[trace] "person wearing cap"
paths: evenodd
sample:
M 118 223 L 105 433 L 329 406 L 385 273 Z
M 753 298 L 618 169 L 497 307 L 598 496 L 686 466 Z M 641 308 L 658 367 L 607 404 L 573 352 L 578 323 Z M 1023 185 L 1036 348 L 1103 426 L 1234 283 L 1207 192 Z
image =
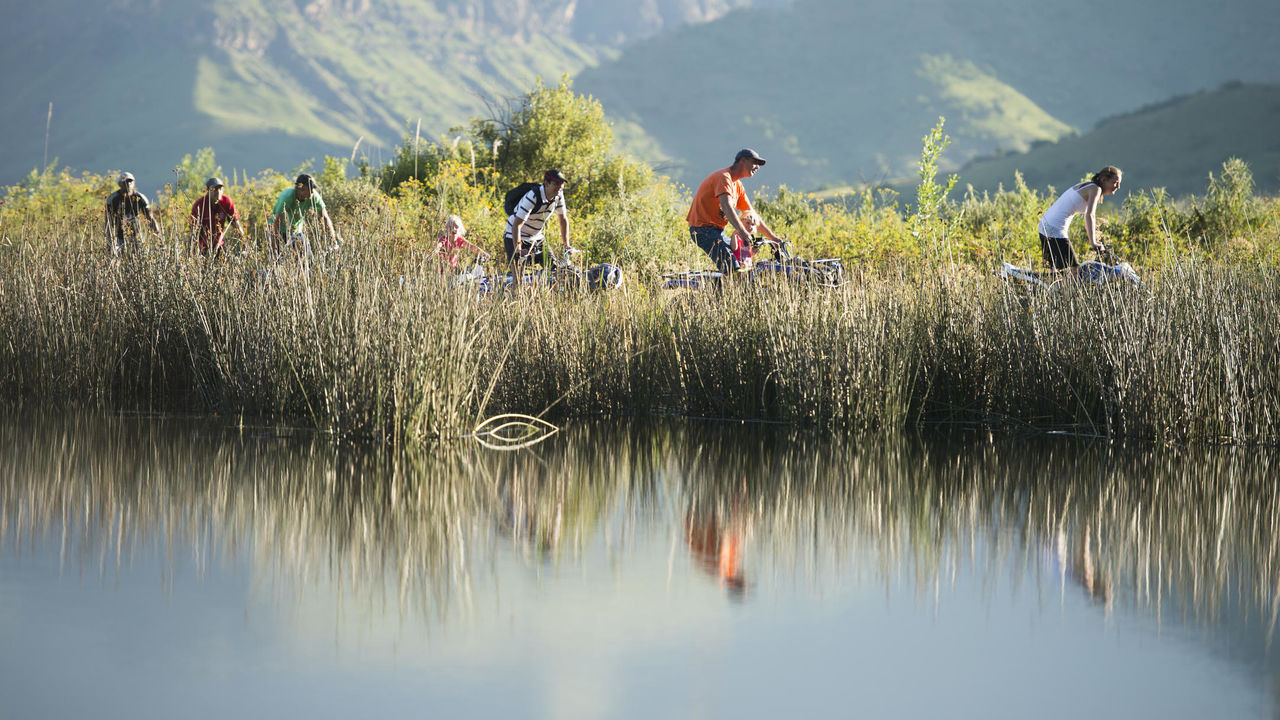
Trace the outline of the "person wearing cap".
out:
M 206 180 L 206 192 L 193 204 L 190 214 L 190 221 L 199 251 L 202 255 L 209 255 L 211 248 L 215 256 L 220 254 L 224 246 L 225 234 L 233 222 L 243 243 L 245 235 L 235 204 L 223 191 L 224 185 L 221 179 L 214 177 Z
M 313 217 L 319 220 L 321 231 L 331 237 L 336 244 L 341 242 L 326 209 L 315 180 L 311 175 L 303 173 L 297 176 L 293 186 L 285 190 L 279 195 L 272 214 L 272 248 L 278 258 L 282 244 L 286 246 L 293 245 L 299 254 L 309 258 L 311 254 L 310 243 L 305 231 L 308 220 Z
M 527 192 L 516 205 L 514 211 L 508 218 L 504 234 L 504 250 L 512 269 L 513 284 L 519 284 L 522 279 L 524 265 L 531 262 L 537 262 L 545 266 L 544 237 L 543 230 L 547 217 L 554 213 L 557 217 L 562 245 L 565 251 L 570 250 L 568 214 L 563 192 L 566 179 L 559 170 L 549 169 L 544 173 L 543 182 Z
M 136 180 L 130 172 L 122 172 L 118 178 L 118 190 L 107 199 L 105 210 L 105 223 L 109 246 L 113 255 L 118 254 L 126 247 L 126 227 L 132 228 L 132 234 L 136 242 L 141 242 L 141 235 L 138 218 L 145 215 L 154 233 L 159 234 L 160 230 L 158 223 L 150 210 L 148 198 L 136 189 Z
M 712 173 L 703 180 L 694 194 L 692 203 L 686 219 L 690 227 L 690 235 L 696 245 L 708 255 L 720 271 L 726 275 L 739 266 L 733 252 L 732 239 L 735 234 L 748 239 L 753 235 L 738 213 L 754 210 L 741 183 L 742 179 L 753 176 L 766 161 L 754 149 L 744 148 L 737 153 L 731 166 Z M 760 218 L 757 226 L 765 236 L 777 242 L 782 242 Z M 724 233 L 730 224 L 735 232 Z

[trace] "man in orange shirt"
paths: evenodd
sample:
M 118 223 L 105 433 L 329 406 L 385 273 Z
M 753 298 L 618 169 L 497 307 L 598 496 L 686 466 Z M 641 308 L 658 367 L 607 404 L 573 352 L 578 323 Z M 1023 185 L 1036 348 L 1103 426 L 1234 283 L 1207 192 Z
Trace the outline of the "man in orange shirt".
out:
M 730 243 L 733 232 L 727 238 L 723 232 L 728 224 L 744 237 L 751 237 L 738 212 L 752 209 L 740 180 L 752 176 L 766 161 L 752 149 L 747 148 L 739 151 L 730 167 L 716 171 L 703 180 L 694 195 L 691 208 L 686 218 L 690 226 L 690 234 L 695 244 L 708 254 L 719 270 L 727 275 L 737 266 Z M 782 242 L 761 219 L 759 227 L 768 238 Z

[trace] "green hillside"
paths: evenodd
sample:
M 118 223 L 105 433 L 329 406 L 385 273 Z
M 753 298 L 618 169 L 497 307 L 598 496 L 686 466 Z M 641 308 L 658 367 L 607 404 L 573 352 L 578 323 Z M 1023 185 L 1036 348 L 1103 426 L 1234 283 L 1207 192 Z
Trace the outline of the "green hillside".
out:
M 375 7 L 369 2 L 266 3 L 261 0 L 225 0 L 215 5 L 117 0 L 104 10 L 81 0 L 52 0 L 46 4 L 9 8 L 2 52 L 6 66 L 29 68 L 25 75 L 6 81 L 14 87 L 0 115 L 11 149 L 0 161 L 0 176 L 10 181 L 42 162 L 46 111 L 54 102 L 49 155 L 83 169 L 130 168 L 146 175 L 142 187 L 155 187 L 179 157 L 203 146 L 215 146 L 223 168 L 286 169 L 324 154 L 347 155 L 362 136 L 362 149 L 375 159 L 422 122 L 422 134 L 429 139 L 483 111 L 485 98 L 496 100 L 522 93 L 540 75 L 553 79 L 597 61 L 608 49 L 587 47 L 546 33 L 506 36 L 497 28 L 465 23 L 428 0 L 384 0 Z
M 772 161 L 760 182 L 805 187 L 890 180 L 912 175 L 922 137 L 942 114 L 953 142 L 944 159 L 954 168 L 977 156 L 1061 137 L 1068 127 L 1088 128 L 1104 117 L 1234 79 L 1280 81 L 1280 15 L 1270 0 L 1227 0 L 1213 5 L 1182 0 L 1076 5 L 1069 17 L 1061 5 L 1009 0 L 902 0 L 892 3 L 863 0 L 798 0 L 789 8 L 740 10 L 710 24 L 687 27 L 627 47 L 618 58 L 582 72 L 576 87 L 601 99 L 608 111 L 644 128 L 676 175 L 689 183 L 728 161 L 738 146 L 754 146 Z
M 969 183 L 979 190 L 994 190 L 1001 184 L 1011 188 L 1015 172 L 1021 172 L 1026 183 L 1033 188 L 1063 187 L 1107 164 L 1115 165 L 1125 170 L 1123 193 L 1142 188 L 1162 187 L 1175 196 L 1204 193 L 1209 172 L 1220 173 L 1223 161 L 1235 156 L 1249 163 L 1258 190 L 1269 193 L 1280 191 L 1280 135 L 1275 132 L 1275 119 L 1280 116 L 1280 85 L 1230 83 L 1214 91 L 1194 94 L 1104 121 L 1088 133 L 1039 146 L 1027 152 L 976 160 L 960 170 L 960 188 Z
M 493 0 L 227 0 L 203 4 L 166 0 L 48 0 L 38 3 L 10 3 L 0 10 L 0 60 L 7 68 L 0 122 L 7 144 L 0 158 L 0 184 L 12 183 L 43 162 L 47 111 L 53 102 L 48 157 L 85 170 L 132 169 L 149 190 L 167 181 L 181 156 L 212 145 L 224 170 L 288 170 L 313 157 L 350 155 L 355 145 L 375 163 L 421 124 L 421 135 L 431 140 L 529 89 L 534 81 L 576 74 L 575 88 L 601 99 L 624 146 L 687 183 L 726 163 L 738 146 L 754 146 L 772 160 L 760 182 L 805 188 L 896 179 L 911 175 L 922 135 L 944 114 L 953 143 L 943 158 L 954 167 L 999 150 L 1020 151 L 1092 126 L 1101 118 L 1232 80 L 1280 82 L 1280 17 L 1269 0 L 1229 0 L 1213 5 L 1174 0 L 1085 5 L 1067 22 L 1060 6 L 1016 0 L 902 0 L 892 3 L 870 0 Z
M 217 3 L 187 3 L 176 0 L 49 0 L 39 3 L 10 3 L 0 10 L 0 60 L 7 69 L 0 120 L 8 151 L 0 156 L 0 184 L 12 183 L 43 162 L 47 112 L 53 102 L 48 157 L 86 170 L 132 169 L 147 190 L 172 179 L 170 171 L 179 157 L 212 145 L 223 168 L 287 170 L 312 157 L 349 155 L 356 142 L 375 163 L 408 133 L 432 139 L 526 92 L 540 75 L 549 82 L 615 55 L 619 44 L 688 23 L 707 22 L 741 5 L 778 3 L 784 0 L 668 0 L 640 5 L 627 0 L 596 0 L 586 9 L 575 0 L 313 0 L 306 2 L 221 0 Z M 643 134 L 632 130 L 628 134 L 643 148 Z

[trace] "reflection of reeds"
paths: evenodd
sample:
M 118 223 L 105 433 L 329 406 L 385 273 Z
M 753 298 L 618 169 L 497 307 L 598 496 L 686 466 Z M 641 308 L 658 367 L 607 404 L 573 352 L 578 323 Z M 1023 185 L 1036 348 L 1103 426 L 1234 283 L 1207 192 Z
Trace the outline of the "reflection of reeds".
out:
M 0 447 L 11 479 L 0 485 L 0 540 L 21 553 L 37 538 L 44 553 L 60 547 L 64 565 L 108 573 L 141 553 L 194 557 L 199 564 L 248 558 L 256 575 L 288 591 L 328 581 L 354 596 L 431 616 L 467 609 L 499 547 L 508 546 L 536 567 L 579 563 L 582 550 L 599 543 L 621 558 L 643 531 L 668 527 L 711 572 L 724 542 L 734 546 L 730 581 L 749 588 L 797 581 L 820 587 L 864 575 L 892 584 L 905 577 L 923 594 L 935 593 L 968 566 L 995 586 L 1057 565 L 1062 583 L 1110 608 L 1119 604 L 1160 613 L 1170 609 L 1211 622 L 1245 611 L 1270 626 L 1280 590 L 1274 457 L 1256 452 L 1129 453 L 1086 442 L 832 440 L 793 430 L 594 426 L 571 428 L 529 453 L 484 453 L 468 448 L 427 454 L 368 454 L 314 440 L 257 439 L 252 432 L 199 433 L 203 421 L 115 420 L 0 427 Z
M 724 452 L 706 451 L 722 460 L 712 482 L 699 482 L 689 491 L 727 507 L 749 507 L 749 524 L 771 567 L 792 575 L 798 568 L 812 580 L 859 570 L 855 558 L 874 561 L 874 571 L 886 581 L 908 573 L 922 592 L 932 592 L 962 564 L 986 568 L 992 582 L 1018 577 L 1014 569 L 1058 564 L 1063 582 L 1108 607 L 1119 601 L 1156 612 L 1171 606 L 1205 620 L 1218 619 L 1234 605 L 1251 608 L 1266 625 L 1274 624 L 1280 591 L 1280 548 L 1274 537 L 1280 518 L 1273 456 L 1255 452 L 1178 453 L 1117 452 L 1096 444 L 1022 440 L 972 444 L 920 443 L 887 440 L 857 443 L 815 443 L 810 439 L 780 452 L 777 445 L 753 450 L 731 442 Z

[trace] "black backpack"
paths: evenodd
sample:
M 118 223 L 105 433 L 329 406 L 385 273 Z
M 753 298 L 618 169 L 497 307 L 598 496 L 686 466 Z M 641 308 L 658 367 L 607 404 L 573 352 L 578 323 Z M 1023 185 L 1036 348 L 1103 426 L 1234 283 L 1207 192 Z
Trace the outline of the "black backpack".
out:
M 538 188 L 542 184 L 535 182 L 525 182 L 508 191 L 504 197 L 504 209 L 508 217 L 514 214 L 517 206 L 526 194 L 531 190 Z M 535 195 L 535 207 L 533 212 L 539 211 L 550 203 L 543 203 L 538 200 L 539 195 Z

